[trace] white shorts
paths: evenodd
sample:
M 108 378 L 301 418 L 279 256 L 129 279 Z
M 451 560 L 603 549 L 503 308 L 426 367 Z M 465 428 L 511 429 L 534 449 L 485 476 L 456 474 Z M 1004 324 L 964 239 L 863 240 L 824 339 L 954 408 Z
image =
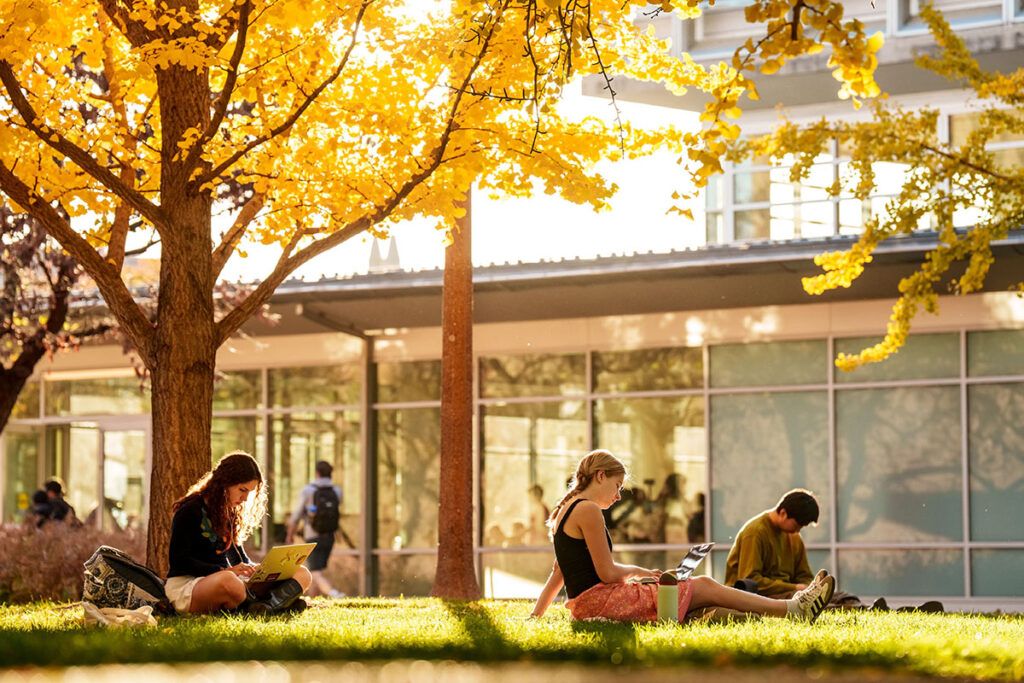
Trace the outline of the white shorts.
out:
M 193 591 L 196 584 L 205 577 L 183 576 L 176 576 L 168 579 L 165 584 L 165 592 L 168 598 L 172 603 L 179 614 L 186 614 L 190 613 L 190 607 Z

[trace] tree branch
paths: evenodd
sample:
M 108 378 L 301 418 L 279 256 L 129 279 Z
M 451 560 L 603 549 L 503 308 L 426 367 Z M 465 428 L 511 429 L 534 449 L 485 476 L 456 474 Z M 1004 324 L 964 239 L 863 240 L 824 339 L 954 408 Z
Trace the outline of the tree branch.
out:
M 36 194 L 4 164 L 0 161 L 0 189 L 18 205 L 42 224 L 45 229 L 86 271 L 95 281 L 112 312 L 117 316 L 127 334 L 145 362 L 148 358 L 150 342 L 154 334 L 154 328 L 132 297 L 117 271 L 99 255 L 93 247 L 73 229 L 67 221 L 48 203 Z
M 251 0 L 246 0 L 240 8 L 237 23 L 237 32 L 235 48 L 231 57 L 224 86 L 214 105 L 213 115 L 209 124 L 198 141 L 192 146 L 184 163 L 184 173 L 190 173 L 198 162 L 203 148 L 216 134 L 225 117 L 237 79 L 239 66 L 245 50 L 249 18 L 252 7 Z
M 266 196 L 258 193 L 249 199 L 239 212 L 231 227 L 223 237 L 220 243 L 213 252 L 213 281 L 217 280 L 226 263 L 232 254 L 248 226 L 265 204 Z
M 363 17 L 369 5 L 374 0 L 363 0 L 362 5 L 358 13 L 353 26 L 351 39 L 341 61 L 335 71 L 307 96 L 302 103 L 283 123 L 271 130 L 268 134 L 260 136 L 233 154 L 214 168 L 190 183 L 190 188 L 193 192 L 198 188 L 216 178 L 229 169 L 240 159 L 257 147 L 289 130 L 308 108 L 314 103 L 321 93 L 335 81 L 341 74 L 346 65 L 355 46 Z
M 130 17 L 130 13 L 133 8 L 133 0 L 98 0 L 101 6 L 106 14 L 126 37 L 134 47 L 139 48 L 157 38 L 157 34 L 146 29 L 142 23 Z M 123 1 L 125 6 L 121 5 Z
M 14 106 L 23 119 L 27 128 L 47 145 L 72 161 L 81 169 L 130 205 L 158 228 L 162 228 L 164 222 L 163 213 L 159 208 L 134 189 L 126 185 L 110 171 L 102 166 L 87 152 L 68 140 L 59 133 L 37 122 L 41 120 L 25 96 L 10 63 L 5 60 L 0 60 L 0 80 L 4 85 Z

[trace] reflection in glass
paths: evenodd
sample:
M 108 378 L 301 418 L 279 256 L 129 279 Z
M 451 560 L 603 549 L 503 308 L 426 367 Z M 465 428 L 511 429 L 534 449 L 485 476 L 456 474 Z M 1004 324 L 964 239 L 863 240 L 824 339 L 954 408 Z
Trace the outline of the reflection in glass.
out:
M 548 550 L 544 552 L 527 552 L 485 553 L 481 555 L 481 563 L 483 574 L 483 583 L 481 587 L 485 598 L 496 598 L 500 599 L 517 598 L 536 599 L 539 594 L 551 571 L 553 563 L 553 552 Z
M 12 419 L 21 419 L 38 418 L 40 415 L 40 383 L 37 381 L 28 381 L 24 385 L 17 398 L 9 418 Z
M 991 331 L 968 332 L 967 337 L 967 357 L 968 375 L 974 377 L 1024 374 L 1024 330 L 997 330 Z
M 338 365 L 277 368 L 268 371 L 268 386 L 271 405 L 277 407 L 355 405 L 360 401 L 360 387 L 358 379 L 358 366 L 351 364 L 336 364 Z
M 486 358 L 480 359 L 480 380 L 482 397 L 554 396 L 578 394 L 585 392 L 585 356 L 581 354 L 562 355 L 540 354 Z
M 719 244 L 725 242 L 724 225 L 724 221 L 722 213 L 718 212 L 710 212 L 706 214 L 706 244 Z
M 925 334 L 910 336 L 902 349 L 883 362 L 866 364 L 850 372 L 835 369 L 835 380 L 840 383 L 949 378 L 959 377 L 960 370 L 959 347 L 959 336 L 955 334 Z M 835 340 L 836 353 L 855 354 L 879 342 L 881 337 L 860 337 Z
M 481 406 L 483 449 L 482 461 L 483 479 L 482 509 L 483 545 L 497 547 L 549 545 L 546 520 L 550 510 L 565 494 L 567 477 L 571 476 L 579 459 L 586 453 L 587 424 L 582 401 Z
M 1024 597 L 1024 584 L 1020 581 L 1024 574 L 1024 549 L 978 549 L 971 552 L 971 573 L 972 595 L 984 597 Z
M 973 385 L 968 387 L 971 539 L 978 541 L 1024 541 L 1024 528 L 1021 524 L 1021 505 L 1024 500 L 1024 432 L 1021 427 L 1021 417 L 1024 413 L 1024 382 L 1007 384 Z
M 31 510 L 33 493 L 40 488 L 39 473 L 39 434 L 34 432 L 16 432 L 9 429 L 5 434 L 6 440 L 4 456 L 4 496 L 3 523 L 21 523 L 26 512 Z
M 337 590 L 349 596 L 359 595 L 359 580 L 361 569 L 361 563 L 358 555 L 349 555 L 334 553 L 330 558 L 328 565 L 324 573 L 330 584 Z M 336 542 L 335 548 L 339 547 Z
M 103 470 L 105 507 L 109 509 L 116 527 L 110 525 L 106 516 L 103 521 L 103 531 L 130 529 L 140 533 L 145 533 L 146 505 L 146 432 L 142 430 L 104 431 L 104 465 Z
M 960 437 L 960 403 L 958 387 L 908 387 L 902 388 L 839 391 L 836 396 L 836 428 L 839 541 L 914 542 L 962 540 L 962 485 Z
M 56 381 L 47 383 L 46 392 L 46 416 L 118 414 L 142 414 L 150 411 L 150 394 L 148 385 L 143 389 L 141 381 L 135 377 L 115 377 L 107 378 Z
M 962 596 L 964 591 L 964 569 L 963 554 L 960 549 L 888 550 L 859 550 L 839 550 L 838 557 L 839 566 L 838 579 L 843 590 L 863 597 L 885 595 L 934 597 L 951 596 Z
M 75 509 L 78 516 L 90 526 L 96 526 L 100 522 L 98 483 L 99 453 L 98 430 L 94 425 L 84 424 L 72 424 L 59 428 L 67 448 L 68 466 L 65 480 L 65 497 Z M 102 521 L 105 528 L 112 528 L 112 519 L 109 507 L 104 507 Z
M 744 523 L 767 509 L 773 508 L 784 493 L 794 488 L 807 488 L 819 499 L 819 525 L 806 527 L 801 533 L 806 543 L 828 541 L 831 502 L 830 497 L 827 431 L 821 427 L 828 423 L 828 400 L 826 391 L 711 396 L 712 532 L 715 542 L 731 544 Z
M 770 238 L 770 212 L 769 208 L 736 211 L 734 215 L 734 240 L 747 240 L 766 239 Z
M 263 436 L 261 426 L 261 420 L 255 416 L 251 417 L 213 417 L 211 425 L 211 444 L 212 464 L 214 465 L 224 456 L 234 451 L 239 450 L 245 451 L 257 459 L 259 463 L 264 463 L 263 448 Z
M 376 547 L 394 549 L 436 547 L 437 537 L 440 449 L 440 408 L 377 410 L 378 430 L 378 514 Z
M 213 402 L 213 410 L 237 410 L 262 408 L 262 374 L 260 370 L 241 371 L 234 370 L 230 371 L 218 371 L 214 385 Z
M 441 365 L 440 359 L 429 361 L 377 363 L 378 393 L 378 401 L 382 403 L 422 401 L 440 401 Z
M 718 345 L 710 347 L 710 381 L 712 387 L 772 386 L 826 383 L 829 364 L 827 356 L 827 348 L 825 340 L 806 340 L 768 343 Z
M 273 417 L 272 469 L 270 492 L 273 526 L 272 536 L 275 542 L 283 541 L 289 519 L 298 502 L 301 489 L 315 478 L 315 463 L 321 460 L 331 463 L 334 469 L 332 477 L 334 483 L 342 488 L 343 495 L 339 529 L 336 536 L 336 550 L 358 548 L 361 530 L 360 517 L 360 430 L 359 412 L 354 411 L 339 411 L 318 413 L 294 413 L 278 415 Z
M 629 475 L 620 500 L 606 512 L 605 517 L 614 542 L 687 544 L 691 518 L 701 513 L 706 483 L 706 441 L 704 427 L 704 406 L 702 397 L 686 396 L 670 398 L 606 399 L 596 401 L 595 412 L 597 447 L 608 449 L 626 465 Z
M 666 348 L 594 353 L 593 358 L 593 369 L 596 393 L 621 393 L 625 392 L 699 388 L 703 386 L 703 356 L 701 348 L 673 347 Z
M 402 555 L 379 555 L 376 559 L 377 569 L 378 595 L 386 597 L 411 596 L 428 596 L 433 586 L 437 563 L 437 554 L 409 555 Z

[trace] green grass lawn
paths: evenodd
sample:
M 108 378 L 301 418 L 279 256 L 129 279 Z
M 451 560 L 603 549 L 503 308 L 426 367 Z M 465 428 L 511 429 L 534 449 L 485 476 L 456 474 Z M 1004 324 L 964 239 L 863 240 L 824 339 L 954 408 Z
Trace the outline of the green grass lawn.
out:
M 525 620 L 533 604 L 522 601 L 447 602 L 431 599 L 352 599 L 339 601 L 319 601 L 299 616 L 262 621 L 243 617 L 161 618 L 157 628 L 113 629 L 80 626 L 81 608 L 56 605 L 0 606 L 0 666 L 251 660 L 400 659 L 606 663 L 636 666 L 676 664 L 762 666 L 781 664 L 834 668 L 863 667 L 928 675 L 1024 680 L 1024 616 L 987 616 L 877 612 L 829 612 L 812 625 L 767 618 L 748 622 L 638 625 L 571 622 L 563 608 L 554 607 L 543 620 Z

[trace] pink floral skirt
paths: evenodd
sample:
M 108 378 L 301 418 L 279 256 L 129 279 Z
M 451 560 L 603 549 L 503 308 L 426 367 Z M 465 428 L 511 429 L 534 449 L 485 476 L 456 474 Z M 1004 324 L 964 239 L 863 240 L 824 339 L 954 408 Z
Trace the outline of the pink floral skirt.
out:
M 630 582 L 628 583 L 599 583 L 574 598 L 567 601 L 566 606 L 574 619 L 604 618 L 615 621 L 632 622 L 649 622 L 657 620 L 657 584 Z M 681 621 L 685 619 L 692 597 L 692 587 L 690 579 L 678 584 L 678 613 Z

